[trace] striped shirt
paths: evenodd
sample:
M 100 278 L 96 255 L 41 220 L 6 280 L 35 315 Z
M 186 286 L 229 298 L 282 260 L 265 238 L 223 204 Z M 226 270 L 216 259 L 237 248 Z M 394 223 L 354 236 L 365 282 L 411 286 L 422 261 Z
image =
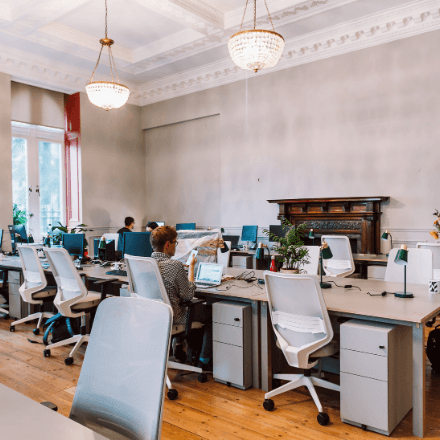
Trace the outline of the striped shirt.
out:
M 187 318 L 187 308 L 179 305 L 180 301 L 185 300 L 193 300 L 196 288 L 194 282 L 190 282 L 188 279 L 187 273 L 182 262 L 172 259 L 168 254 L 153 251 L 152 256 L 157 262 L 173 311 L 174 316 L 173 321 L 174 324 L 186 324 Z

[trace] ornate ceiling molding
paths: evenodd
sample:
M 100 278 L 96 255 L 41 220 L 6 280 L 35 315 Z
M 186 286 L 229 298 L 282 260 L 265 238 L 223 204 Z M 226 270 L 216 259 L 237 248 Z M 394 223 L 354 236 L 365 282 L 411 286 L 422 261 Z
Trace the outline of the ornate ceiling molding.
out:
M 429 0 L 421 2 L 416 2 L 403 8 L 397 8 L 327 29 L 323 32 L 318 32 L 299 38 L 286 41 L 286 47 L 283 56 L 277 66 L 267 71 L 260 71 L 258 75 L 269 73 L 303 64 L 404 38 L 435 30 L 440 29 L 440 9 L 438 0 Z M 170 76 L 144 85 L 139 88 L 141 106 L 146 105 L 248 78 L 255 77 L 252 72 L 242 70 L 235 66 L 229 58 L 219 62 L 201 68 Z

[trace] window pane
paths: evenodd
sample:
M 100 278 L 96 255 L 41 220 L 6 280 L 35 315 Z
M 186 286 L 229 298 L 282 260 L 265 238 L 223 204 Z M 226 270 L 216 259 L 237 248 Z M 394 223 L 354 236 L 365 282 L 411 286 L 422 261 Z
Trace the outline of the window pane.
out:
M 50 229 L 50 225 L 58 224 L 56 222 L 62 222 L 62 151 L 61 144 L 57 143 L 44 142 L 39 141 L 39 175 L 40 197 L 40 233 L 45 234 Z
M 12 179 L 13 199 L 13 203 L 17 205 L 17 210 L 14 211 L 14 224 L 26 223 L 27 215 L 19 212 L 22 211 L 27 213 L 28 209 L 28 193 L 27 158 L 27 143 L 26 139 L 13 137 L 12 140 Z

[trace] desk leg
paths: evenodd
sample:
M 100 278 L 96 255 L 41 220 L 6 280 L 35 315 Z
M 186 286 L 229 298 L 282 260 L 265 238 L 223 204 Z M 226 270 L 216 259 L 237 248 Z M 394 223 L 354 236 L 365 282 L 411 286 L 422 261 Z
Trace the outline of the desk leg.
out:
M 269 311 L 267 302 L 261 302 L 261 374 L 261 389 L 267 392 L 272 390 L 272 332 Z
M 260 389 L 260 301 L 252 301 L 252 356 L 253 378 L 253 387 L 259 389 Z
M 420 437 L 424 437 L 425 427 L 425 361 L 424 338 L 424 325 L 413 326 L 413 429 L 412 431 L 414 436 Z

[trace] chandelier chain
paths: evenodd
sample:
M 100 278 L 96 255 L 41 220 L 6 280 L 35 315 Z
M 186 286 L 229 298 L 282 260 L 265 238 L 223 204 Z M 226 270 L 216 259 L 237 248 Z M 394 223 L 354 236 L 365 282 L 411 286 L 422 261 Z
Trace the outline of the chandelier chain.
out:
M 268 8 L 266 0 L 264 0 L 264 1 L 267 11 L 271 25 L 274 32 L 275 32 L 274 26 L 272 20 L 271 15 Z
M 108 14 L 107 5 L 107 0 L 105 0 L 105 37 L 107 40 L 107 12 Z
M 91 77 L 90 82 L 92 82 L 94 77 L 94 75 L 99 64 L 100 59 L 102 52 L 104 46 L 102 44 L 101 47 L 100 52 L 98 58 L 98 59 L 93 72 Z
M 246 0 L 246 4 L 245 7 L 244 12 L 241 23 L 240 28 L 239 30 L 241 31 L 242 29 L 245 17 L 248 4 L 248 1 L 250 0 Z
M 256 28 L 256 0 L 254 0 L 254 31 Z
M 116 75 L 117 81 L 119 83 L 120 83 L 119 78 L 116 67 L 116 64 L 115 64 L 112 51 L 111 46 L 108 47 L 108 48 L 111 54 L 111 57 L 113 61 L 114 70 Z M 112 75 L 112 82 L 113 80 L 113 73 Z

